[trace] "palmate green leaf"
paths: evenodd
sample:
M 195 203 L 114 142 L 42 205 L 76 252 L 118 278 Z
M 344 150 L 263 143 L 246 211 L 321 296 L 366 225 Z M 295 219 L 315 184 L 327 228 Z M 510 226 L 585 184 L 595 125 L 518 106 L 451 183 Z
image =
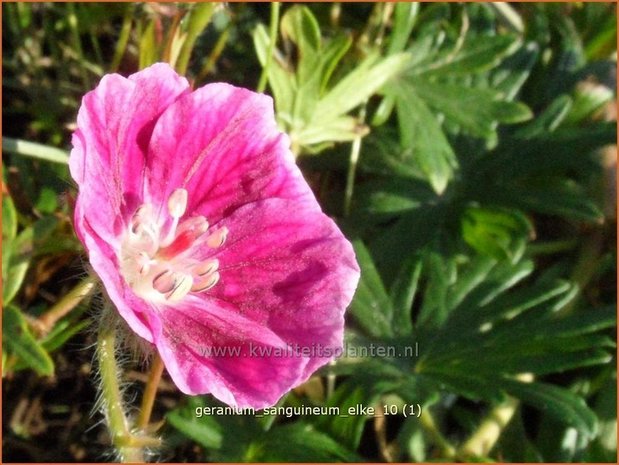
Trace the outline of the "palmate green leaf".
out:
M 411 86 L 416 90 L 417 94 L 423 96 L 424 101 L 436 111 L 442 113 L 449 120 L 474 136 L 490 139 L 495 137 L 495 131 L 494 124 L 499 123 L 517 123 L 525 121 L 531 118 L 532 114 L 526 105 L 518 102 L 509 102 L 497 91 L 490 89 L 482 89 L 456 84 L 451 84 L 440 82 L 433 82 L 423 79 L 416 78 L 409 80 Z
M 511 35 L 497 35 L 495 36 L 478 36 L 466 41 L 460 50 L 445 50 L 433 56 L 427 63 L 418 65 L 410 70 L 411 74 L 429 76 L 464 75 L 486 71 L 496 66 L 507 56 L 514 52 L 521 45 L 516 37 Z
M 389 81 L 401 73 L 407 66 L 410 56 L 404 52 L 384 58 L 380 58 L 376 55 L 369 56 L 348 74 L 341 79 L 317 104 L 312 121 L 313 125 L 323 119 L 328 121 L 333 118 L 346 113 L 358 106 L 378 91 Z
M 390 336 L 392 332 L 393 307 L 389 296 L 375 267 L 370 254 L 361 240 L 354 240 L 353 245 L 357 259 L 361 269 L 361 278 L 349 310 L 350 313 L 365 332 L 372 336 L 379 337 Z
M 503 379 L 522 373 L 542 375 L 607 363 L 612 359 L 609 350 L 615 347 L 613 340 L 597 332 L 615 325 L 613 309 L 593 310 L 564 317 L 556 311 L 562 308 L 574 297 L 577 290 L 571 283 L 552 279 L 542 276 L 537 283 L 512 289 L 532 272 L 532 264 L 526 260 L 513 264 L 504 260 L 498 261 L 489 257 L 477 257 L 458 269 L 457 274 L 465 278 L 450 279 L 449 260 L 434 254 L 434 265 L 425 271 L 422 309 L 415 323 L 422 354 L 414 369 L 415 376 L 422 376 L 433 381 L 439 387 L 474 400 L 500 400 Z M 441 309 L 434 294 L 437 287 L 442 288 Z M 443 311 L 442 317 L 435 317 L 437 311 Z M 424 313 L 424 306 L 432 310 Z
M 18 357 L 18 359 L 34 370 L 40 375 L 52 375 L 54 371 L 54 364 L 50 356 L 40 345 L 29 330 L 28 325 L 21 311 L 15 306 L 10 304 L 3 309 L 3 344 L 8 352 Z
M 565 389 L 552 385 L 540 382 L 526 383 L 504 378 L 496 382 L 498 387 L 513 396 L 518 398 L 523 402 L 537 408 L 542 411 L 573 427 L 590 438 L 596 434 L 598 426 L 596 416 L 589 408 L 581 397 Z
M 436 118 L 418 95 L 413 87 L 402 83 L 393 83 L 385 92 L 389 95 L 395 95 L 397 99 L 396 107 L 398 114 L 401 142 L 402 146 L 411 153 L 413 159 L 428 179 L 435 192 L 441 194 L 445 189 L 457 166 L 457 161 L 454 153 Z

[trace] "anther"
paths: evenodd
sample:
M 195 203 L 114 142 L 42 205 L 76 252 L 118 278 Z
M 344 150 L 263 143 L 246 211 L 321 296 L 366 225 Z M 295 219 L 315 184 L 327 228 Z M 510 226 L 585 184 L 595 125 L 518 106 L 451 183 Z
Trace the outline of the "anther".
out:
M 212 273 L 218 269 L 219 263 L 218 259 L 209 259 L 196 265 L 192 268 L 192 272 L 196 275 L 201 277 Z
M 179 218 L 183 216 L 186 210 L 187 206 L 188 198 L 188 194 L 187 189 L 179 188 L 174 190 L 168 200 L 168 210 L 172 218 Z
M 131 219 L 131 230 L 134 234 L 138 234 L 140 230 L 144 228 L 144 225 L 148 223 L 152 214 L 152 204 L 142 204 L 136 211 L 133 215 Z
M 207 245 L 212 248 L 216 248 L 220 247 L 224 244 L 227 237 L 228 231 L 227 227 L 223 227 L 209 236 L 206 241 Z
M 163 294 L 166 294 L 174 290 L 177 284 L 176 272 L 175 274 L 169 270 L 165 270 L 153 278 L 152 284 L 154 289 Z
M 192 288 L 193 281 L 191 277 L 183 274 L 177 273 L 177 277 L 175 285 L 171 292 L 166 295 L 166 299 L 172 301 L 176 301 L 180 300 L 190 292 Z
M 220 278 L 220 274 L 218 272 L 214 272 L 214 273 L 195 279 L 193 284 L 191 287 L 191 292 L 200 292 L 205 291 L 213 287 L 218 282 Z

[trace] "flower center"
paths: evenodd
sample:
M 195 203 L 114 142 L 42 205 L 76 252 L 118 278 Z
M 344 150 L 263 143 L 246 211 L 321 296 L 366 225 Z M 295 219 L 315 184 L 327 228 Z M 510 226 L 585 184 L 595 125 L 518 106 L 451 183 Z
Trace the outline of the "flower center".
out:
M 159 302 L 179 301 L 191 292 L 203 292 L 213 287 L 218 281 L 220 277 L 218 270 L 219 262 L 215 257 L 200 261 L 195 258 L 204 245 L 214 249 L 220 247 L 225 241 L 228 231 L 225 227 L 209 232 L 209 226 L 205 216 L 193 216 L 180 221 L 186 211 L 188 194 L 185 189 L 179 188 L 174 191 L 168 199 L 167 208 L 168 215 L 155 215 L 152 204 L 143 204 L 135 211 L 121 244 L 120 257 L 120 267 L 124 278 L 138 296 L 150 301 Z

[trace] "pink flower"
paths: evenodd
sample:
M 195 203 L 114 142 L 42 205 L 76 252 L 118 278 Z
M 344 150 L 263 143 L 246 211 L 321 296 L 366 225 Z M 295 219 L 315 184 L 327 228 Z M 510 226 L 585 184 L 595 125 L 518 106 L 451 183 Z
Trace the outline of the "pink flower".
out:
M 272 405 L 289 390 L 298 385 L 341 351 L 345 308 L 350 302 L 360 276 L 351 245 L 322 210 L 294 162 L 287 136 L 277 131 L 270 97 L 222 83 L 210 84 L 192 92 L 186 80 L 164 64 L 156 64 L 127 78 L 115 74 L 104 76 L 97 88 L 84 96 L 78 116 L 70 160 L 71 173 L 79 187 L 74 226 L 89 255 L 90 263 L 102 281 L 109 297 L 134 332 L 155 345 L 176 385 L 187 394 L 210 393 L 231 406 L 261 408 Z

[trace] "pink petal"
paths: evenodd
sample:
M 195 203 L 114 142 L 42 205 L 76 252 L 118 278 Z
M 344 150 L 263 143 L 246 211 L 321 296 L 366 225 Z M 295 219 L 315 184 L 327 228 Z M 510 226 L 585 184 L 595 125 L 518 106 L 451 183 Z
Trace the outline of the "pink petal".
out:
M 289 139 L 277 129 L 273 112 L 273 103 L 270 97 L 226 84 L 218 83 L 207 85 L 180 99 L 168 108 L 156 124 L 151 142 L 147 170 L 148 191 L 155 205 L 164 202 L 175 188 L 184 187 L 189 191 L 188 211 L 203 215 L 212 223 L 217 221 L 240 206 L 258 200 L 271 197 L 286 198 L 304 198 L 315 203 L 312 192 L 302 176 L 289 149 Z
M 146 151 L 156 120 L 164 110 L 189 89 L 187 81 L 179 76 L 166 64 L 156 64 L 127 78 L 114 74 L 104 76 L 97 88 L 84 96 L 77 118 L 78 129 L 73 136 L 73 145 L 69 165 L 72 176 L 80 186 L 78 202 L 83 203 L 85 207 L 80 210 L 103 239 L 113 244 L 127 216 L 133 213 L 143 198 L 143 175 Z
M 228 302 L 211 299 L 200 299 L 193 297 L 175 306 L 162 309 L 163 331 L 161 337 L 156 343 L 167 370 L 178 387 L 187 394 L 211 393 L 225 403 L 242 408 L 251 407 L 258 409 L 275 404 L 298 380 L 308 359 L 276 356 L 275 348 L 285 349 L 285 343 L 269 329 L 242 316 Z M 267 351 L 258 356 L 258 350 Z
M 102 239 L 83 216 L 76 207 L 76 229 L 83 232 L 82 240 L 89 253 L 89 261 L 105 286 L 105 290 L 114 305 L 133 331 L 143 338 L 150 342 L 154 341 L 156 335 L 161 332 L 161 323 L 155 309 L 152 305 L 137 297 L 128 286 L 119 272 L 115 253 L 109 244 Z
M 219 223 L 229 229 L 227 242 L 216 254 L 220 264 L 221 281 L 208 293 L 235 306 L 243 316 L 267 327 L 289 344 L 318 348 L 323 352 L 313 352 L 299 382 L 304 381 L 315 370 L 334 358 L 342 347 L 344 312 L 351 300 L 359 280 L 359 271 L 351 244 L 346 240 L 333 221 L 307 203 L 281 199 L 268 199 L 242 207 Z

